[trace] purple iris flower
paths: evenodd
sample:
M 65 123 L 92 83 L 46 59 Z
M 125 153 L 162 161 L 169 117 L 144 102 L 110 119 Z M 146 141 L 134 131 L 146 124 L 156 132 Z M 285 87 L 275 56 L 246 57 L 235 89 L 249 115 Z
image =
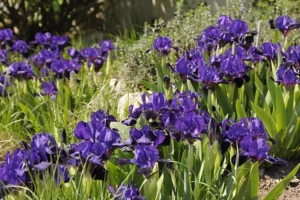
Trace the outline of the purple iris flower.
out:
M 1 48 L 4 49 L 6 48 L 6 44 L 9 43 L 11 43 L 13 39 L 14 35 L 13 37 L 13 33 L 12 29 L 8 28 L 4 29 L 0 29 L 0 38 Z
M 153 45 L 153 49 L 154 49 L 160 52 L 160 53 L 164 55 L 168 55 L 169 54 L 171 49 L 173 45 L 172 40 L 168 37 L 160 37 L 156 38 Z
M 159 92 L 160 93 L 153 93 L 149 96 L 149 100 L 147 106 L 147 108 L 150 107 L 157 111 L 161 110 L 167 107 L 168 106 L 167 102 L 166 97 L 164 94 Z
M 249 136 L 245 136 L 240 143 L 243 150 L 243 151 L 247 152 L 249 157 L 252 159 L 256 161 L 260 161 L 260 162 L 267 158 L 270 148 L 266 140 L 262 138 L 253 139 L 251 135 L 247 135 Z
M 195 113 L 196 112 L 188 112 L 190 113 L 186 113 L 180 118 L 176 121 L 176 126 L 175 124 L 176 129 L 180 132 L 181 136 L 180 140 L 184 138 L 189 139 L 187 140 L 196 139 L 200 139 L 200 135 L 205 129 L 205 122 L 203 118 Z M 175 138 L 179 138 L 177 137 L 175 136 Z
M 45 49 L 41 49 L 39 53 L 36 55 L 32 57 L 32 60 L 35 65 L 40 68 L 45 65 L 49 65 L 56 59 L 60 57 L 60 55 L 56 52 L 50 51 L 52 50 Z
M 203 88 L 208 89 L 214 90 L 216 84 L 223 83 L 225 83 L 223 79 L 222 78 L 221 74 L 218 72 L 216 68 L 208 66 L 202 66 L 198 68 L 198 79 L 195 81 L 200 82 L 203 84 Z
M 260 119 L 256 118 L 248 118 L 248 127 L 247 127 L 249 131 L 249 132 L 252 136 L 253 137 L 261 137 L 266 138 L 267 135 L 264 124 L 263 123 Z
M 110 129 L 109 126 L 110 122 L 117 120 L 112 116 L 108 114 L 103 114 L 105 113 L 101 110 L 92 114 L 91 122 L 86 123 L 82 121 L 78 123 L 74 131 L 74 134 L 76 138 L 88 141 L 95 142 L 93 143 L 99 142 L 104 143 L 110 148 L 116 143 L 120 143 L 121 139 L 119 134 L 115 131 Z
M 54 72 L 56 77 L 58 78 L 62 78 L 64 77 L 68 78 L 70 77 L 70 73 L 76 71 L 76 69 L 74 69 L 74 65 L 71 65 L 70 61 L 69 60 L 59 59 L 55 59 L 50 65 L 50 69 Z M 76 68 L 79 66 L 75 65 Z
M 229 139 L 232 142 L 238 142 L 245 136 L 249 134 L 249 131 L 247 127 L 246 120 L 247 119 L 243 119 L 236 123 L 235 123 L 231 120 L 223 120 L 222 125 L 222 133 L 224 137 Z M 231 126 L 228 126 L 229 125 Z
M 221 60 L 224 59 L 228 58 L 233 54 L 235 55 L 241 59 L 239 60 L 244 60 L 247 56 L 247 51 L 242 47 L 238 45 L 235 47 L 235 51 L 234 53 L 232 52 L 232 48 L 227 49 L 225 53 L 226 54 L 220 55 Z
M 162 143 L 164 143 L 163 142 L 165 138 L 164 132 L 160 130 L 155 130 L 153 131 L 149 126 L 145 125 L 139 130 L 135 128 L 133 128 L 130 130 L 130 134 L 131 138 L 127 141 L 126 140 L 125 144 L 128 143 L 134 145 L 138 144 L 149 145 L 156 147 Z
M 198 43 L 198 47 L 200 47 L 200 49 L 204 49 L 210 52 L 217 47 L 217 46 L 220 42 L 222 34 L 222 33 L 221 29 L 217 26 L 210 26 L 206 28 L 200 36 L 201 37 L 197 38 Z
M 6 154 L 5 159 L 5 163 L 0 165 L 0 182 L 4 183 L 5 185 L 9 184 L 14 185 L 21 185 L 24 183 L 28 182 L 29 179 L 30 181 L 30 177 L 27 170 L 26 169 L 26 164 L 23 162 L 26 152 L 20 149 L 16 149 L 12 154 L 8 153 Z
M 141 196 L 141 195 L 138 188 L 135 186 L 125 185 L 121 185 L 117 187 L 119 188 L 115 188 L 111 186 L 108 187 L 108 189 L 110 193 L 113 197 L 116 200 L 145 200 L 145 198 Z
M 292 46 L 288 47 L 286 54 L 287 60 L 287 61 L 292 62 L 293 62 L 293 63 L 296 67 L 300 67 L 300 46 Z
M 51 44 L 52 36 L 52 34 L 48 32 L 44 33 L 41 33 L 39 32 L 35 34 L 35 40 L 31 43 L 40 45 L 44 48 L 50 48 Z
M 194 48 L 196 49 L 193 49 L 189 51 L 186 52 L 188 53 L 185 53 L 183 57 L 184 57 L 188 60 L 192 62 L 191 63 L 195 66 L 202 66 L 206 64 L 206 61 L 203 55 L 203 50 L 199 48 Z
M 168 104 L 168 103 L 164 94 L 162 93 L 153 93 L 149 96 L 149 100 L 147 103 L 146 98 L 146 94 L 145 92 L 142 96 L 142 100 L 143 104 L 138 108 L 137 109 L 133 109 L 133 106 L 129 106 L 130 118 L 131 118 L 135 119 L 139 118 L 142 113 L 147 120 L 151 119 L 155 119 L 159 114 L 162 111 L 167 108 Z M 127 119 L 127 123 L 131 121 L 129 118 L 129 121 Z
M 232 80 L 236 82 L 238 86 L 241 86 L 237 80 L 241 80 L 243 84 L 243 79 L 247 80 L 245 77 L 252 68 L 247 66 L 243 61 L 238 55 L 232 55 L 227 58 L 221 61 L 221 65 L 220 70 L 231 82 Z
M 53 98 L 53 101 L 56 97 L 56 96 L 58 93 L 57 89 L 54 83 L 55 82 L 43 82 L 41 88 L 42 86 L 42 93 L 40 94 L 45 95 L 47 95 L 51 97 L 52 100 Z
M 180 75 L 180 77 L 183 83 L 185 83 L 187 81 L 187 77 L 192 76 L 195 69 L 194 70 L 194 65 L 188 60 L 182 57 L 178 59 L 175 64 L 175 70 L 174 72 Z
M 231 23 L 228 25 L 226 30 L 223 30 L 222 35 L 221 33 L 221 38 L 223 41 L 232 42 L 240 40 L 241 38 L 245 38 L 246 34 L 249 33 L 248 25 L 245 21 L 241 20 L 231 20 Z
M 30 145 L 32 149 L 36 149 L 39 153 L 43 160 L 44 161 L 48 161 L 48 156 L 46 155 L 50 155 L 55 153 L 52 148 L 57 146 L 56 142 L 52 135 L 48 133 L 41 133 L 33 136 L 32 140 Z
M 56 35 L 51 38 L 51 49 L 54 51 L 63 51 L 65 47 L 69 45 L 70 43 L 68 36 L 64 35 L 66 36 L 60 36 Z
M 7 63 L 8 55 L 6 50 L 2 49 L 0 49 L 0 61 L 2 64 L 6 64 Z
M 75 47 L 71 48 L 67 50 L 68 54 L 71 58 L 76 58 L 80 56 L 80 52 L 75 48 L 73 48 Z
M 296 74 L 296 73 L 293 68 L 289 66 L 287 67 L 283 65 L 281 65 L 277 71 L 276 73 L 277 77 L 277 81 L 275 82 L 281 83 L 283 84 L 285 88 L 289 89 L 293 87 L 294 87 L 295 84 L 300 84 L 299 74 Z
M 139 144 L 135 146 L 134 155 L 135 153 L 135 158 L 130 160 L 123 159 L 119 159 L 119 163 L 120 165 L 129 164 L 135 164 L 138 168 L 139 169 L 138 172 L 143 175 L 148 176 L 152 173 L 153 168 L 155 164 L 159 159 L 159 152 L 157 148 L 153 146 Z
M 90 140 L 93 136 L 92 129 L 93 131 L 92 124 L 90 123 L 86 123 L 82 121 L 81 121 L 79 122 L 78 122 L 74 131 L 74 136 L 78 139 Z M 95 139 L 92 140 L 95 141 Z
M 218 23 L 217 21 L 219 27 L 224 30 L 228 29 L 226 28 L 229 27 L 232 22 L 232 21 L 231 17 L 225 15 L 221 15 L 218 19 Z
M 134 150 L 135 158 L 134 162 L 137 166 L 139 170 L 139 173 L 146 175 L 149 175 L 152 171 L 153 168 L 155 164 L 159 159 L 159 154 L 158 149 L 152 146 L 138 145 L 136 145 Z
M 92 124 L 94 124 L 96 126 L 98 124 L 105 126 L 109 128 L 109 126 L 111 122 L 115 122 L 117 121 L 115 117 L 109 114 L 107 110 L 106 114 L 103 110 L 99 110 L 97 111 L 92 113 L 91 120 Z
M 246 34 L 248 32 L 249 32 L 248 26 L 247 22 L 246 22 L 242 20 L 232 20 L 231 24 L 229 25 L 227 31 L 228 29 L 228 32 L 234 36 L 240 36 Z
M 6 73 L 11 76 L 17 79 L 21 79 L 19 80 L 25 79 L 25 80 L 33 78 L 35 75 L 33 71 L 33 69 L 28 63 L 22 62 L 15 62 L 17 63 L 13 63 L 6 69 Z
M 278 50 L 282 51 L 281 50 L 281 46 L 280 43 L 276 43 L 274 44 L 270 42 L 266 42 L 262 44 L 261 49 L 262 52 L 265 57 L 269 60 L 273 60 L 277 58 Z
M 56 185 L 59 186 L 61 182 L 62 181 L 66 183 L 69 182 L 70 178 L 69 173 L 67 167 L 63 165 L 59 165 L 58 167 L 57 165 L 54 175 L 54 177 Z
M 285 37 L 289 34 L 290 31 L 296 29 L 300 28 L 300 24 L 294 19 L 290 18 L 289 16 L 283 15 L 284 16 L 279 16 L 276 20 L 276 21 L 274 25 L 274 20 L 270 20 L 269 22 L 272 29 L 276 29 L 276 28 L 280 30 Z
M 96 142 L 102 142 L 109 146 L 109 147 L 113 147 L 111 146 L 116 143 L 120 143 L 121 137 L 120 139 L 120 135 L 115 131 L 111 130 L 110 129 L 100 125 L 98 126 L 93 125 L 91 122 L 86 123 L 82 121 L 78 123 L 74 131 L 74 133 L 75 137 L 79 139 L 83 139 L 87 141 Z
M 28 50 L 29 46 L 28 45 L 25 41 L 21 40 L 16 41 L 13 45 L 12 44 L 11 51 L 16 51 L 23 55 L 23 56 L 27 57 L 28 55 Z
M 102 51 L 106 51 L 107 52 L 115 49 L 115 47 L 111 41 L 109 40 L 106 40 L 99 42 L 99 47 Z
M 78 166 L 79 165 L 81 160 L 84 162 L 88 161 L 93 164 L 102 166 L 103 165 L 103 161 L 107 160 L 109 157 L 109 150 L 108 146 L 104 143 L 87 141 L 82 141 L 82 142 L 75 144 L 74 151 L 74 153 L 70 156 L 74 158 L 75 158 L 75 162 Z M 78 157 L 75 156 L 79 153 L 80 156 Z
M 80 51 L 80 55 L 86 60 L 89 67 L 90 67 L 93 63 L 95 71 L 98 72 L 101 68 L 103 66 L 105 59 L 106 61 L 107 55 L 108 55 L 106 51 L 102 51 L 101 49 L 94 47 L 88 47 L 90 48 L 83 49 Z
M 249 61 L 255 64 L 256 63 L 264 60 L 265 57 L 264 56 L 262 52 L 257 48 L 252 45 L 249 49 L 248 52 L 248 54 L 245 60 Z

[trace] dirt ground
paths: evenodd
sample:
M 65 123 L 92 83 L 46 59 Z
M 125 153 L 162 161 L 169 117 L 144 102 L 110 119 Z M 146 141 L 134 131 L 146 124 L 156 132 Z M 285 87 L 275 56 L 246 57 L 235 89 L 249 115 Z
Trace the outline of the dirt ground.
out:
M 300 159 L 296 160 L 293 160 L 288 162 L 288 166 L 286 167 L 281 167 L 273 166 L 269 169 L 267 169 L 264 171 L 262 176 L 260 180 L 259 193 L 259 200 L 262 200 L 272 188 L 273 188 L 287 175 L 294 169 L 299 162 L 300 164 Z M 288 186 L 280 197 L 279 200 L 300 200 L 300 170 L 299 170 L 295 177 L 292 180 Z

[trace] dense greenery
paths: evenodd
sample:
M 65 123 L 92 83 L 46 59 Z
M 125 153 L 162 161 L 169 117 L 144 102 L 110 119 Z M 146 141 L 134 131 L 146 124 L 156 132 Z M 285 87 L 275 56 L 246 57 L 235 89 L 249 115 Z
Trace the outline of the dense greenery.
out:
M 5 163 L 0 163 L 0 195 L 6 194 L 6 199 L 104 199 L 125 197 L 143 199 L 186 199 L 258 199 L 259 169 L 277 164 L 286 165 L 285 160 L 299 157 L 300 98 L 298 66 L 297 47 L 293 43 L 298 41 L 298 30 L 293 30 L 287 35 L 276 23 L 277 29 L 271 30 L 268 21 L 272 9 L 261 12 L 262 4 L 257 4 L 259 9 L 251 7 L 255 2 L 235 1 L 226 9 L 221 9 L 219 13 L 230 15 L 221 19 L 246 26 L 244 22 L 234 19 L 241 18 L 249 23 L 249 30 L 232 32 L 229 40 L 210 36 L 210 25 L 225 34 L 221 21 L 217 26 L 218 17 L 211 15 L 208 8 L 202 5 L 186 14 L 179 9 L 175 18 L 166 25 L 160 20 L 152 26 L 146 24 L 143 36 L 137 36 L 134 30 L 120 38 L 116 38 L 116 48 L 107 40 L 86 48 L 79 42 L 74 42 L 70 48 L 68 38 L 37 34 L 29 52 L 15 44 L 19 42 L 14 37 L 0 42 L 7 50 L 1 49 L 1 55 L 0 140 L 4 147 L 21 147 L 5 157 Z M 265 199 L 276 199 L 299 169 L 300 164 L 272 190 Z M 7 174 L 15 169 L 22 169 L 7 179 Z M 261 13 L 251 18 L 251 12 Z M 9 31 L 5 30 L 2 35 L 9 36 Z M 54 52 L 50 57 L 44 50 Z M 275 11 L 274 20 L 281 14 Z M 237 74 L 231 65 L 240 69 Z M 250 33 L 257 29 L 257 35 Z M 237 10 L 237 2 L 242 3 Z M 283 72 L 291 76 L 279 75 Z M 209 71 L 202 72 L 203 67 Z M 19 145 L 19 141 L 27 142 Z M 44 85 L 49 82 L 54 85 Z

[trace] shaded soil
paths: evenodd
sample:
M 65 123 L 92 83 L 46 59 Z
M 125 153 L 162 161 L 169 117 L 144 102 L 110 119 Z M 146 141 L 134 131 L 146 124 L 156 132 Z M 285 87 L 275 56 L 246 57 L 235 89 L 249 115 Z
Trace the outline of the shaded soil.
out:
M 263 171 L 260 181 L 259 190 L 259 199 L 262 200 L 268 193 L 270 191 L 287 175 L 296 167 L 299 162 L 300 164 L 300 159 L 296 159 L 298 160 L 293 160 L 288 162 L 288 166 L 286 167 L 281 167 L 273 166 L 270 168 Z M 296 175 L 291 181 L 287 188 L 285 189 L 283 193 L 279 198 L 279 200 L 300 200 L 300 170 L 299 170 Z

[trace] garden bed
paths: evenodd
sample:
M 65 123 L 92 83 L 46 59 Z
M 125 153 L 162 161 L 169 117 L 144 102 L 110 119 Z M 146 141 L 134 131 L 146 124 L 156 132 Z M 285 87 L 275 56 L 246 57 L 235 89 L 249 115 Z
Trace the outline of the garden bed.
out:
M 285 177 L 299 164 L 300 160 L 296 159 L 288 162 L 288 166 L 287 167 L 283 167 L 273 166 L 271 168 L 264 170 L 264 171 L 260 180 L 259 189 L 259 199 L 262 200 L 268 193 L 270 191 Z M 296 175 L 289 184 L 280 197 L 279 200 L 295 200 L 299 199 L 300 191 L 300 170 Z

